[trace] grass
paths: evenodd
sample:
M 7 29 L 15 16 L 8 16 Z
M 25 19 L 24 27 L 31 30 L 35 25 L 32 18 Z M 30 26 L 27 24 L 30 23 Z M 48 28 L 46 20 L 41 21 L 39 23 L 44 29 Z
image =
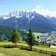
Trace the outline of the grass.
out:
M 22 50 L 18 48 L 0 48 L 0 53 L 5 54 L 7 56 L 49 56 L 49 55 L 36 52 L 24 50 Z
M 40 36 L 40 37 L 44 37 L 48 36 L 48 33 L 40 33 L 34 32 L 33 35 L 34 33 L 35 37 Z
M 45 47 L 33 46 L 33 48 L 40 49 L 40 50 L 44 50 L 52 52 L 55 52 L 56 54 L 56 48 L 49 48 L 47 47 L 43 48 Z
M 50 48 L 49 49 L 48 44 L 39 44 L 41 45 L 33 46 L 33 48 L 45 50 L 53 52 L 56 52 L 56 48 Z M 4 46 L 9 45 L 14 45 L 14 43 L 8 42 L 0 42 L 0 46 L 6 45 Z M 25 43 L 17 43 L 18 46 L 27 46 L 27 47 L 29 46 Z
M 38 45 L 38 47 L 42 47 L 47 48 L 49 47 L 49 44 L 42 43 Z
M 36 52 L 24 50 L 20 50 L 19 48 L 2 48 L 0 47 L 0 53 L 7 54 L 5 55 L 16 56 L 14 55 L 19 56 L 21 55 L 22 56 L 49 56 L 46 54 L 44 54 Z M 55 52 L 56 54 L 56 48 L 49 48 L 48 45 L 44 44 L 41 44 L 37 46 L 33 46 L 33 50 L 35 48 L 36 49 L 45 50 L 46 51 Z M 8 42 L 0 42 L 0 46 L 1 46 L 6 45 L 4 46 L 10 45 L 14 45 L 14 43 Z M 17 43 L 18 46 L 27 46 L 27 47 L 29 46 L 25 43 Z

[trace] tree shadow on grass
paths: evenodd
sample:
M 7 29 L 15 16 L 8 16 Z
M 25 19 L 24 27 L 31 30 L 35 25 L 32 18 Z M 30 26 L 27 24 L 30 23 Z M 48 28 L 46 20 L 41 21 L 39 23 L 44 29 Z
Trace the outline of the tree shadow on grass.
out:
M 22 50 L 32 51 L 30 48 L 18 48 Z
M 17 46 L 11 45 L 5 45 L 2 47 L 7 48 L 15 48 Z

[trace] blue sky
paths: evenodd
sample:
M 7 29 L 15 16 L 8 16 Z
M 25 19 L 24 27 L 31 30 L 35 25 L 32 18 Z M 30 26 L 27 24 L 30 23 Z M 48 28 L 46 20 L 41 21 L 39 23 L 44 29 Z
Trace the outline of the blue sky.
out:
M 27 11 L 29 10 L 33 11 L 34 10 L 38 13 L 45 15 L 56 16 L 56 0 L 0 0 L 0 14 L 5 14 L 9 12 L 16 11 L 25 11 L 23 10 Z

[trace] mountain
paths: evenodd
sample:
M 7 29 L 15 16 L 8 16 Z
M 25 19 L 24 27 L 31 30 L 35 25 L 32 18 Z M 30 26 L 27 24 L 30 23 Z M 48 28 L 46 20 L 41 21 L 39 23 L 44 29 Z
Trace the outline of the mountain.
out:
M 2 26 L 0 24 L 0 41 L 5 40 L 6 40 L 10 39 L 12 31 L 12 29 L 8 27 Z
M 0 24 L 0 41 L 5 41 L 10 40 L 12 32 L 12 30 L 13 28 L 2 26 Z M 26 36 L 25 38 L 27 32 L 25 31 L 20 31 L 22 38 L 22 40 L 26 40 Z
M 55 25 L 56 25 L 56 18 L 54 17 L 49 17 L 48 19 Z
M 44 16 L 37 13 L 35 11 L 34 12 L 27 12 L 25 11 L 25 12 L 22 11 L 22 12 L 14 12 L 7 15 L 4 15 L 2 17 L 0 17 L 0 25 L 2 25 L 2 26 L 6 26 L 6 27 L 17 27 L 18 29 L 20 29 L 20 30 L 28 30 L 29 29 L 29 27 L 32 27 L 32 28 L 34 32 L 42 32 L 42 33 L 51 32 L 51 31 L 56 31 L 56 21 L 55 21 L 56 19 L 55 20 L 51 19 L 51 17 L 49 18 L 48 17 L 44 17 Z M 55 21 L 55 22 L 54 21 Z

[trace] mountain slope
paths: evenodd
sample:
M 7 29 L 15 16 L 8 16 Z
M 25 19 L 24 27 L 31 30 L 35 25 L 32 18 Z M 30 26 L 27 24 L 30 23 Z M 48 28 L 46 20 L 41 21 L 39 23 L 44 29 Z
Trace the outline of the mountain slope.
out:
M 16 17 L 17 14 L 13 16 L 10 15 L 8 19 L 6 19 L 0 20 L 0 25 L 6 26 L 9 27 L 15 27 L 15 24 L 19 29 L 24 30 L 28 30 L 30 26 L 31 28 L 32 26 L 33 31 L 38 32 L 42 32 L 43 33 L 47 32 L 56 31 L 56 24 L 51 20 L 46 17 L 44 17 L 44 16 L 39 14 L 35 12 L 22 12 L 18 13 L 18 15 L 20 17 Z M 2 16 L 1 18 L 3 18 Z M 55 20 L 56 20 L 56 19 L 55 18 Z

